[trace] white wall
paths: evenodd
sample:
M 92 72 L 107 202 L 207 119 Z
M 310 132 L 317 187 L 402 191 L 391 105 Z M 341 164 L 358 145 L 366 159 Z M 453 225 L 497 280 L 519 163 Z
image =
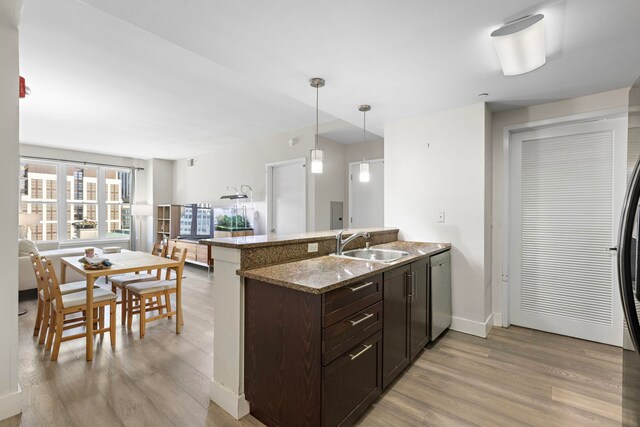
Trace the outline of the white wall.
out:
M 400 227 L 400 239 L 436 242 L 448 242 L 452 243 L 452 291 L 454 320 L 452 328 L 484 337 L 487 333 L 486 322 L 490 316 L 487 292 L 490 272 L 490 254 L 486 253 L 489 236 L 486 231 L 491 209 L 485 196 L 488 186 L 487 169 L 491 165 L 489 156 L 491 148 L 487 137 L 490 120 L 484 102 L 447 111 L 405 119 L 385 124 L 384 158 L 385 162 L 385 225 Z M 445 223 L 438 223 L 438 211 L 445 211 Z
M 2 279 L 0 286 L 0 420 L 15 415 L 21 411 L 21 400 L 18 381 L 18 270 L 17 258 L 18 250 L 17 244 L 18 236 L 18 186 L 19 164 L 18 143 L 19 139 L 18 118 L 19 101 L 18 94 L 19 67 L 18 62 L 18 40 L 19 2 L 7 1 L 0 8 L 0 52 L 2 52 L 0 63 L 0 138 L 2 144 L 2 155 L 0 159 L 0 198 L 2 202 L 0 206 L 0 234 L 4 240 L 0 248 L 0 271 L 2 271 Z
M 384 158 L 384 139 L 378 139 L 380 140 L 370 141 L 345 145 L 345 171 L 346 175 L 344 185 L 344 226 L 348 227 L 349 223 L 348 220 L 351 216 L 349 206 L 349 180 L 351 179 L 349 173 L 349 163 L 354 162 L 361 162 L 365 158 L 369 160 L 381 159 Z
M 20 155 L 25 156 L 43 157 L 43 158 L 68 160 L 82 162 L 89 162 L 105 164 L 111 164 L 126 167 L 139 166 L 144 168 L 144 162 L 143 160 L 126 157 L 106 155 L 74 150 L 62 149 L 31 144 L 24 143 L 20 143 L 19 147 Z M 24 102 L 29 102 L 28 99 Z
M 329 140 L 323 139 L 322 146 L 324 150 L 324 155 L 326 159 L 323 166 L 323 173 L 315 176 L 316 189 L 315 190 L 315 225 L 313 230 L 330 230 L 330 201 L 342 201 L 345 205 L 348 199 L 345 196 L 344 185 L 347 176 L 345 166 L 345 145 Z
M 558 119 L 575 115 L 618 108 L 624 108 L 628 107 L 629 88 L 624 88 L 611 91 L 562 101 L 510 110 L 493 114 L 493 142 L 493 192 L 492 269 L 492 310 L 497 324 L 501 322 L 502 315 L 503 225 L 503 163 L 504 127 L 551 119 Z
M 307 158 L 314 143 L 315 128 L 313 126 L 283 134 L 279 134 L 259 141 L 250 141 L 242 144 L 219 147 L 207 153 L 194 157 L 196 165 L 187 168 L 187 159 L 181 159 L 174 162 L 173 169 L 173 202 L 178 204 L 189 203 L 209 203 L 215 206 L 231 206 L 235 202 L 220 200 L 220 196 L 230 192 L 225 188 L 229 185 L 239 188 L 242 183 L 253 187 L 255 207 L 259 217 L 253 223 L 256 234 L 266 234 L 266 164 L 299 158 Z M 330 201 L 343 201 L 346 211 L 348 202 L 346 184 L 348 151 L 351 147 L 320 137 L 319 144 L 325 151 L 324 174 L 310 174 L 310 167 L 307 168 L 307 231 L 330 229 Z M 337 127 L 344 126 L 344 122 L 336 121 L 321 124 L 321 132 Z M 372 143 L 373 153 L 381 156 L 381 143 Z M 288 146 L 291 138 L 297 140 L 293 146 Z

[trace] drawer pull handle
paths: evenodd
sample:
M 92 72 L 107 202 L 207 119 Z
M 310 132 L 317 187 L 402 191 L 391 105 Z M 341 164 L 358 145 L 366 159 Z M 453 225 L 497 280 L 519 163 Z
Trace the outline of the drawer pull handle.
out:
M 372 346 L 373 345 L 364 345 L 364 349 L 354 355 L 353 354 L 349 354 L 350 357 L 352 361 L 356 359 L 369 350 Z
M 374 282 L 368 282 L 359 286 L 351 287 L 348 288 L 353 292 L 363 289 L 374 284 Z
M 360 319 L 355 321 L 353 320 L 349 320 L 349 321 L 353 327 L 354 326 L 357 325 L 374 316 L 373 315 L 373 314 L 362 313 L 364 314 L 364 317 Z

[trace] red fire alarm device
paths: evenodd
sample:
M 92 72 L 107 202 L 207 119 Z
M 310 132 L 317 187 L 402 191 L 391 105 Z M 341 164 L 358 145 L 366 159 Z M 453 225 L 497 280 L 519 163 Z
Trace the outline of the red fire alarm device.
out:
M 21 76 L 19 78 L 19 98 L 25 98 L 26 96 L 26 85 L 25 78 Z

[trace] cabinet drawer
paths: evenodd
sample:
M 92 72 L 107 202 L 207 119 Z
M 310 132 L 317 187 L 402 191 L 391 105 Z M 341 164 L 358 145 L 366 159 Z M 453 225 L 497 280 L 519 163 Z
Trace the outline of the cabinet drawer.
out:
M 208 255 L 208 247 L 204 245 L 198 245 L 196 246 L 197 250 L 197 256 L 199 260 L 202 259 L 202 260 L 207 259 Z
M 324 295 L 323 314 L 323 326 L 327 327 L 352 315 L 377 302 L 382 300 L 382 274 L 362 280 L 361 281 L 329 292 Z
M 322 426 L 335 426 L 352 425 L 355 421 L 381 393 L 381 366 L 382 350 L 381 346 L 382 336 L 381 332 L 378 332 L 352 348 L 323 369 Z
M 323 330 L 323 350 L 322 363 L 325 365 L 331 362 L 365 338 L 378 331 L 382 328 L 382 301 L 366 308 L 343 320 L 338 322 Z

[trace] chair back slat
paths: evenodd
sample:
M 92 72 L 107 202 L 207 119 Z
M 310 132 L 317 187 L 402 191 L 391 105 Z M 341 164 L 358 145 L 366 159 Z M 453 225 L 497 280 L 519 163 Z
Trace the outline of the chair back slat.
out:
M 48 284 L 50 295 L 52 300 L 55 300 L 57 309 L 59 310 L 63 307 L 62 302 L 62 295 L 59 286 L 59 282 L 52 262 L 44 257 L 42 257 L 43 266 L 47 284 Z
M 164 258 L 166 258 L 167 249 L 167 245 L 166 245 L 161 242 L 156 242 L 153 246 L 151 253 L 152 255 L 157 256 Z M 158 280 L 160 280 L 162 271 L 163 270 L 159 269 L 156 272 L 156 276 Z M 148 270 L 147 273 L 150 274 L 152 273 L 152 270 Z
M 40 258 L 32 252 L 29 255 L 36 279 L 37 289 L 38 292 L 42 292 L 45 301 L 50 301 L 50 293 L 46 278 L 44 267 Z
M 166 275 L 166 280 L 171 280 L 170 274 L 171 270 L 175 271 L 177 275 L 182 275 L 183 269 L 187 254 L 187 248 L 181 248 L 174 246 L 171 256 L 171 260 L 180 261 L 180 265 L 177 267 L 173 267 L 167 268 Z
M 157 256 L 166 257 L 167 249 L 167 245 L 166 245 L 161 242 L 155 242 L 151 254 Z

